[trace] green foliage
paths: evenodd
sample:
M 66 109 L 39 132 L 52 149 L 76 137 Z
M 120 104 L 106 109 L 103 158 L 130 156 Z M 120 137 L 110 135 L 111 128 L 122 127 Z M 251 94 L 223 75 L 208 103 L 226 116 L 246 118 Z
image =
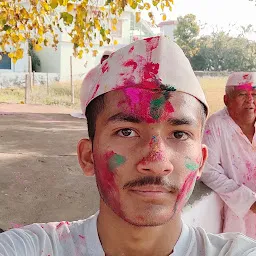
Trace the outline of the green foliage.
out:
M 199 35 L 200 29 L 200 27 L 196 20 L 196 16 L 192 14 L 188 14 L 183 17 L 178 17 L 177 22 L 178 20 L 178 24 L 177 27 L 174 32 L 174 36 L 177 43 L 183 50 L 186 56 L 190 59 L 194 56 L 196 55 L 199 50 L 198 40 L 197 39 Z
M 177 43 L 183 50 L 190 61 L 194 70 L 213 71 L 256 71 L 256 42 L 250 40 L 246 38 L 247 33 L 253 32 L 252 24 L 245 27 L 241 26 L 241 33 L 235 37 L 230 35 L 229 32 L 221 31 L 213 31 L 209 36 L 198 36 L 200 29 L 195 16 L 190 14 L 178 18 L 178 22 L 177 28 L 174 33 Z

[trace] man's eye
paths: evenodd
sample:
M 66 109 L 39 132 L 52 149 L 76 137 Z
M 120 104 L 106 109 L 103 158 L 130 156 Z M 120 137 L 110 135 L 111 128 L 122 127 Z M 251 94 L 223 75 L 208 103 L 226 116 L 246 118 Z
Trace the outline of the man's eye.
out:
M 122 129 L 117 132 L 118 135 L 122 137 L 133 137 L 137 136 L 137 133 L 134 131 L 128 128 L 124 129 Z
M 177 131 L 173 132 L 173 133 L 171 137 L 175 139 L 181 140 L 184 141 L 182 140 L 187 140 L 189 138 L 189 134 L 185 132 L 180 131 Z

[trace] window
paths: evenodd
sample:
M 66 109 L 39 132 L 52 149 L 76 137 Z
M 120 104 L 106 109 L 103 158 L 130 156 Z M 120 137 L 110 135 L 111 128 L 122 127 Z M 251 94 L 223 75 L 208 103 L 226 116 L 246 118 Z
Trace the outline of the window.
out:
M 11 60 L 8 55 L 9 54 L 0 53 L 0 54 L 2 58 L 0 61 L 0 69 L 11 69 Z

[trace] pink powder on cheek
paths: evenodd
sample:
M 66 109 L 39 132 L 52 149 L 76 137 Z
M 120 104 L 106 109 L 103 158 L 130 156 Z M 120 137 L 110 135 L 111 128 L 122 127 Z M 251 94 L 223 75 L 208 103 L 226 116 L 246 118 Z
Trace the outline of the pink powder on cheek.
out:
M 112 152 L 109 152 L 104 155 L 100 155 L 94 154 L 95 166 L 97 184 L 101 197 L 106 204 L 110 206 L 113 211 L 120 216 L 122 213 L 120 205 L 120 199 L 118 187 L 115 180 L 115 172 L 113 172 L 109 170 L 108 161 L 112 154 Z
M 195 172 L 191 172 L 187 177 L 177 197 L 176 202 L 174 208 L 174 212 L 175 214 L 178 210 L 179 213 L 184 206 L 188 200 L 193 191 L 196 180 L 197 173 Z

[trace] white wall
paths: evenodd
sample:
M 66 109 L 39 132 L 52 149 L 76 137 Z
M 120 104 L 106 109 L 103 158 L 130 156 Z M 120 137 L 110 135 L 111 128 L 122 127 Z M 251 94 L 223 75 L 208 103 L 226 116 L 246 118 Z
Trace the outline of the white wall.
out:
M 160 29 L 160 33 L 163 35 L 169 36 L 173 41 L 174 39 L 174 35 L 173 33 L 176 28 L 177 25 L 162 25 Z
M 82 59 L 76 58 L 73 56 L 73 46 L 71 43 L 67 42 L 61 42 L 59 45 L 61 53 L 60 60 L 60 79 L 63 80 L 69 80 L 70 78 L 70 56 L 72 56 L 72 68 L 74 79 L 83 78 L 86 73 L 92 68 L 99 63 L 99 59 L 101 56 L 99 53 L 97 57 L 93 57 L 91 52 L 88 54 L 84 54 L 83 58 Z M 87 63 L 86 67 L 85 68 L 85 63 Z
M 41 51 L 37 51 L 35 52 L 39 58 L 40 60 L 40 69 L 39 67 L 40 72 L 51 73 L 59 73 L 60 71 L 60 48 L 59 46 L 55 52 L 55 49 L 51 47 L 44 47 Z
M 220 198 L 215 192 L 211 191 L 209 194 L 204 196 L 200 199 L 196 201 L 192 204 L 187 206 L 183 209 L 182 218 L 184 222 L 192 226 L 197 227 L 199 226 L 205 229 L 207 232 L 212 233 L 218 233 L 222 232 L 222 216 L 223 202 Z

